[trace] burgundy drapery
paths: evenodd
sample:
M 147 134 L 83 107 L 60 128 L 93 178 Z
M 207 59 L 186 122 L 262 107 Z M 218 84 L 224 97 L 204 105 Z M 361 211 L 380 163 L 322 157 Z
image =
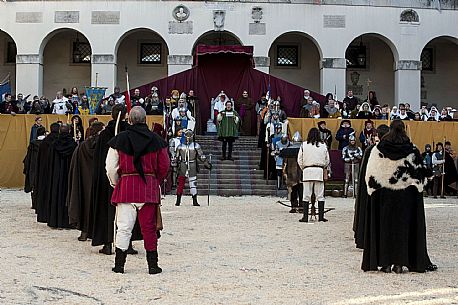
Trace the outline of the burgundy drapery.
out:
M 198 45 L 197 50 L 198 64 L 187 70 L 139 87 L 142 97 L 150 94 L 151 86 L 157 86 L 162 100 L 170 96 L 172 90 L 176 89 L 181 92 L 188 92 L 193 89 L 199 100 L 202 128 L 206 129 L 206 122 L 210 116 L 210 105 L 211 99 L 217 96 L 222 89 L 229 98 L 236 100 L 241 96 L 243 91 L 247 90 L 250 97 L 255 101 L 259 99 L 262 94 L 267 92 L 270 84 L 270 92 L 272 99 L 281 96 L 282 106 L 288 116 L 293 117 L 299 117 L 300 109 L 304 88 L 262 72 L 253 68 L 252 47 L 242 46 L 214 46 Z M 311 90 L 311 96 L 323 105 L 325 97 Z M 133 94 L 133 90 L 138 88 L 133 88 L 130 93 Z

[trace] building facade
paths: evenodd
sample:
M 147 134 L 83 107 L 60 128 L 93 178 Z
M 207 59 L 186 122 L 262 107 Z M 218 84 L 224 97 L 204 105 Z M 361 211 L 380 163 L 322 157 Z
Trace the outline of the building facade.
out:
M 129 66 L 129 76 L 131 88 L 192 68 L 194 50 L 197 44 L 233 45 L 237 44 L 254 46 L 254 62 L 257 69 L 303 87 L 325 94 L 331 92 L 341 100 L 349 89 L 363 99 L 369 90 L 375 90 L 381 104 L 411 103 L 413 109 L 418 109 L 421 102 L 458 108 L 458 28 L 458 1 L 393 1 L 387 0 L 359 1 L 321 0 L 235 1 L 4 1 L 0 3 L 0 80 L 9 74 L 15 93 L 46 95 L 51 98 L 59 90 L 77 87 L 81 92 L 85 86 L 106 86 L 111 93 L 116 84 L 125 89 L 125 67 Z

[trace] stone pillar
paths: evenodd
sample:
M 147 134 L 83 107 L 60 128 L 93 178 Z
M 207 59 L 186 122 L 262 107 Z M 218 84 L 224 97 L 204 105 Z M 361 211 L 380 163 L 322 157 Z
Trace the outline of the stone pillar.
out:
M 111 54 L 93 54 L 91 62 L 91 86 L 106 87 L 107 89 L 106 93 L 107 95 L 111 94 L 114 90 L 114 88 L 117 84 L 117 68 L 115 58 L 115 56 Z
M 168 74 L 169 76 L 192 68 L 193 62 L 193 56 L 189 55 L 168 55 Z
M 42 57 L 38 54 L 16 54 L 16 93 L 22 93 L 25 95 L 31 94 L 32 96 L 37 95 L 43 95 L 43 66 Z
M 321 62 L 321 67 L 320 71 L 321 83 L 320 82 L 321 93 L 324 95 L 328 93 L 333 93 L 331 94 L 336 95 L 338 100 L 342 101 L 346 94 L 346 58 L 323 58 Z
M 421 101 L 421 61 L 413 60 L 400 60 L 396 63 L 395 72 L 395 102 L 397 106 L 400 103 L 409 103 L 412 110 L 417 111 L 420 109 Z
M 256 69 L 262 72 L 269 74 L 270 66 L 270 59 L 269 57 L 261 56 L 255 56 L 253 57 L 255 65 L 255 69 Z

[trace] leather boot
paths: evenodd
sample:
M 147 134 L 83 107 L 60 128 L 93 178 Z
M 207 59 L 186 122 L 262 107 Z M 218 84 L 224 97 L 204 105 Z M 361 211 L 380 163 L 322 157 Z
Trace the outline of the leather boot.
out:
M 116 248 L 115 253 L 116 254 L 115 259 L 115 265 L 112 269 L 113 272 L 118 273 L 124 273 L 124 267 L 126 260 L 127 255 L 127 251 L 124 251 L 118 248 Z
M 308 212 L 309 202 L 305 201 L 303 203 L 303 218 L 298 221 L 300 222 L 308 222 Z
M 156 251 L 146 251 L 146 254 L 149 271 L 149 274 L 157 274 L 162 272 L 162 270 L 159 266 L 158 268 L 158 252 Z
M 132 245 L 132 241 L 130 241 L 128 249 L 126 250 L 127 254 L 131 255 L 135 255 L 138 254 L 138 251 L 134 249 Z
M 327 222 L 328 220 L 324 218 L 324 206 L 325 202 L 323 201 L 318 201 L 318 217 L 319 217 L 318 221 Z
M 88 235 L 87 233 L 82 231 L 79 237 L 78 238 L 79 241 L 87 241 Z
M 99 250 L 99 253 L 107 255 L 111 255 L 113 254 L 112 251 L 112 244 L 110 243 L 106 244 L 104 244 L 103 248 Z
M 175 206 L 180 206 L 181 202 L 181 199 L 182 195 L 177 195 Z
M 197 200 L 197 195 L 192 195 L 193 202 L 193 206 L 200 206 L 200 205 Z

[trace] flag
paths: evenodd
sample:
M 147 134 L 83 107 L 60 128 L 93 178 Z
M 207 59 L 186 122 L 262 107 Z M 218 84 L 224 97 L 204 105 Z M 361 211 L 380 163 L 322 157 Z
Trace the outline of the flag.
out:
M 127 90 L 125 98 L 125 102 L 127 107 L 127 113 L 129 113 L 132 107 L 130 96 L 130 88 L 128 74 L 128 70 L 126 65 L 125 71 L 126 69 L 126 80 L 127 84 L 126 86 Z
M 101 87 L 85 87 L 85 93 L 88 98 L 89 102 L 89 108 L 90 114 L 96 114 L 100 106 L 100 104 L 104 97 L 107 88 Z
M 7 93 L 11 93 L 11 88 L 9 80 L 4 81 L 6 82 L 0 83 L 0 102 L 3 102 L 5 100 L 5 96 Z

